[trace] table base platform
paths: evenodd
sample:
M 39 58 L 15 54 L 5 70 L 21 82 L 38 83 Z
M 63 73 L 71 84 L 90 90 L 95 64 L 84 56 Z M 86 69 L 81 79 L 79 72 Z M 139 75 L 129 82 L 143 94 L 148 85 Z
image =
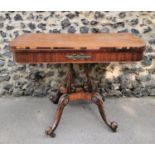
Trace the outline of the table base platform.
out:
M 66 86 L 60 86 L 60 87 L 57 92 L 56 95 L 52 95 L 50 99 L 54 104 L 58 104 L 58 105 L 53 122 L 51 127 L 50 127 L 46 130 L 46 134 L 52 137 L 55 137 L 56 135 L 54 132 L 56 129 L 59 123 L 64 109 L 66 105 L 72 101 L 81 100 L 86 100 L 97 105 L 98 109 L 103 120 L 108 127 L 114 132 L 116 132 L 118 126 L 116 122 L 114 121 L 109 121 L 106 116 L 104 104 L 104 98 L 97 92 L 97 88 L 95 84 L 91 79 L 89 74 L 90 68 L 89 64 L 86 64 L 85 66 L 85 70 L 87 79 L 87 83 L 82 87 L 76 87 L 74 91 L 72 90 L 71 89 L 72 83 L 75 73 L 73 66 L 73 64 L 69 64 L 69 70 L 66 79 Z

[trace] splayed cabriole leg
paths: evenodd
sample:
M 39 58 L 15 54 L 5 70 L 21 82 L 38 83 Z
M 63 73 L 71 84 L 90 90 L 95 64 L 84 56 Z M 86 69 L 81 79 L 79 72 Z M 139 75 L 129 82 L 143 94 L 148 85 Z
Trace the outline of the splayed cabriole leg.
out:
M 92 102 L 96 104 L 97 105 L 101 116 L 105 123 L 110 127 L 112 131 L 116 132 L 117 128 L 117 123 L 113 121 L 114 122 L 112 122 L 108 120 L 107 120 L 104 108 L 104 104 L 101 96 L 99 93 L 95 93 L 92 97 Z
M 63 94 L 60 98 L 58 104 L 57 110 L 55 114 L 54 120 L 52 126 L 50 127 L 46 130 L 46 134 L 52 137 L 55 137 L 56 136 L 54 132 L 58 125 L 60 121 L 63 111 L 64 107 L 68 104 L 69 100 L 69 98 L 67 94 Z
M 74 89 L 72 88 L 73 80 L 74 76 L 75 78 L 75 72 L 73 66 L 73 64 L 70 64 L 69 67 L 68 73 L 66 79 L 66 86 L 61 86 L 58 91 L 56 96 L 51 99 L 51 101 L 58 104 L 57 110 L 55 114 L 54 121 L 51 127 L 46 130 L 46 134 L 52 136 L 50 137 L 55 137 L 55 133 L 54 132 L 58 125 L 62 115 L 64 107 L 68 104 L 69 100 L 70 101 L 82 100 L 80 99 L 91 101 L 97 105 L 101 116 L 105 123 L 110 127 L 112 131 L 116 132 L 117 128 L 117 124 L 116 122 L 112 122 L 108 120 L 107 120 L 104 108 L 103 100 L 104 101 L 103 97 L 98 93 L 97 92 L 97 87 L 93 80 L 91 78 L 89 74 L 90 70 L 90 66 L 88 65 L 89 64 L 85 65 L 85 71 L 87 80 L 85 84 L 82 88 L 78 87 Z

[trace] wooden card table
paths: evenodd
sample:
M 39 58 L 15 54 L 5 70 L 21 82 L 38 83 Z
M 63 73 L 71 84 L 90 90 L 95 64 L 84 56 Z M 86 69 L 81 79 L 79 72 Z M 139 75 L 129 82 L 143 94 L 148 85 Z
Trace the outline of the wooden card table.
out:
M 52 137 L 56 137 L 54 132 L 59 123 L 64 107 L 71 101 L 73 101 L 81 99 L 88 100 L 97 105 L 102 118 L 106 124 L 108 126 L 115 132 L 117 128 L 117 123 L 113 121 L 109 121 L 106 116 L 104 107 L 103 103 L 103 99 L 97 90 L 97 88 L 91 79 L 89 73 L 89 64 L 92 63 L 120 62 L 127 62 L 140 61 L 143 56 L 143 52 L 145 48 L 145 43 L 138 38 L 130 34 L 126 33 L 114 34 L 24 34 L 20 36 L 13 40 L 10 44 L 11 50 L 13 53 L 14 60 L 19 63 L 39 64 L 40 63 L 51 63 L 55 64 L 58 63 L 62 64 L 67 63 L 69 64 L 69 70 L 66 77 L 66 85 L 60 87 L 55 95 L 51 96 L 52 103 L 58 103 L 57 109 L 52 126 L 46 130 L 46 134 Z M 75 71 L 73 65 L 76 63 L 81 64 L 85 64 L 85 71 L 87 79 L 87 82 L 81 86 L 78 86 L 73 89 L 72 87 L 72 83 L 74 76 Z

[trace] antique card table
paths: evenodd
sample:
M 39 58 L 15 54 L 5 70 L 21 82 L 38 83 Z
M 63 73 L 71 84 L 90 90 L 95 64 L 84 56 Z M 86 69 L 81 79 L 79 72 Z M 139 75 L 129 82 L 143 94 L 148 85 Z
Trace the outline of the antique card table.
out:
M 65 64 L 69 64 L 69 70 L 66 77 L 66 85 L 60 87 L 56 93 L 56 95 L 52 95 L 51 99 L 54 103 L 58 103 L 57 109 L 52 126 L 46 130 L 46 134 L 52 137 L 56 137 L 54 132 L 59 123 L 64 107 L 71 101 L 73 101 L 81 99 L 88 100 L 97 105 L 102 118 L 108 127 L 109 126 L 114 133 L 117 128 L 117 123 L 113 121 L 109 121 L 106 116 L 102 96 L 97 92 L 97 88 L 94 83 L 91 79 L 89 74 L 90 68 L 89 64 L 92 63 L 120 62 L 127 62 L 140 61 L 143 56 L 143 52 L 145 48 L 145 43 L 134 35 L 126 33 L 122 33 L 116 34 L 117 33 L 107 34 L 102 34 L 24 34 L 20 36 L 13 40 L 10 44 L 11 50 L 13 53 L 14 60 L 18 63 L 26 63 L 33 64 L 46 63 L 50 63 L 57 64 L 55 63 Z M 73 89 L 72 84 L 75 72 L 73 64 L 85 64 L 85 70 L 87 82 L 81 86 L 78 86 Z

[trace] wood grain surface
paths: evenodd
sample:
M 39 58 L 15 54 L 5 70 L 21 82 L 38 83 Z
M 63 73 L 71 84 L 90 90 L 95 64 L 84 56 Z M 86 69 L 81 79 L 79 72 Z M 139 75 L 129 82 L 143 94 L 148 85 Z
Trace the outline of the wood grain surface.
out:
M 110 33 L 90 34 L 44 34 L 40 33 L 42 34 L 24 34 L 18 37 L 11 42 L 10 46 L 19 49 L 89 49 L 94 50 L 92 49 L 109 48 L 119 48 L 117 49 L 135 47 L 137 48 L 146 46 L 145 45 L 145 43 L 134 35 L 127 33 Z
M 14 60 L 19 63 L 29 63 L 33 64 L 38 63 L 101 63 L 115 61 L 121 61 L 119 62 L 128 61 L 140 61 L 143 57 L 143 52 L 145 48 L 145 44 L 142 40 L 135 36 L 131 34 L 127 33 L 111 33 L 105 34 L 100 34 L 24 34 L 20 36 L 13 40 L 10 44 L 10 48 L 13 53 Z

